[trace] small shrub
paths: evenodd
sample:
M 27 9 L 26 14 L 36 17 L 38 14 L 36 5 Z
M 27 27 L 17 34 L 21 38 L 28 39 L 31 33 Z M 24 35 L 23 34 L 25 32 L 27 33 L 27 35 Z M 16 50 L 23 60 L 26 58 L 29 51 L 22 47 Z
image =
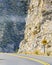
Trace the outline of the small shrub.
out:
M 50 52 L 47 52 L 47 56 L 50 56 Z
M 36 50 L 35 49 L 34 54 L 39 55 L 40 54 L 40 50 Z

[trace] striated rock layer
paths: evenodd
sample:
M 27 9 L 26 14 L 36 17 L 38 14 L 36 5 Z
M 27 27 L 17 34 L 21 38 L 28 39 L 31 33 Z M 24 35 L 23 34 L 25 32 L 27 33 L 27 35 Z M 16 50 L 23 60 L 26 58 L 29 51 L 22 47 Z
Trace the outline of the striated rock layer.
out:
M 23 53 L 28 52 L 34 52 L 38 50 L 39 52 L 44 53 L 51 53 L 52 51 L 52 0 L 30 0 L 30 4 L 28 8 L 28 14 L 26 18 L 26 27 L 25 25 L 26 28 L 24 34 L 24 38 L 21 42 L 19 47 L 19 51 L 18 52 L 20 53 L 25 52 Z

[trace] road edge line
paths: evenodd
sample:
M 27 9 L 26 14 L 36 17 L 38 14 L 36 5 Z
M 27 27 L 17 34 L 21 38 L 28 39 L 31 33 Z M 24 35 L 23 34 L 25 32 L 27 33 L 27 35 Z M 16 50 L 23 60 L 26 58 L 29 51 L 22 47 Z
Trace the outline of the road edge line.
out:
M 50 65 L 50 64 L 41 60 L 33 58 L 31 58 L 23 56 L 18 56 L 13 54 L 9 54 L 9 55 L 16 56 L 20 58 L 22 58 L 34 61 L 44 65 Z

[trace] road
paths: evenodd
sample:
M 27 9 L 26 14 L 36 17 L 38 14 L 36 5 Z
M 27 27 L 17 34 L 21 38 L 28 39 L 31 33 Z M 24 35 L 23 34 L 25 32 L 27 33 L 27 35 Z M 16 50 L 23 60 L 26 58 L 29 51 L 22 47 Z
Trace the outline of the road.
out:
M 52 56 L 43 56 L 33 55 L 35 56 L 31 55 L 21 55 L 23 56 L 35 59 L 37 59 L 50 64 L 51 65 L 52 65 Z
M 38 61 L 36 62 L 36 60 L 33 61 L 32 59 L 28 59 L 28 58 L 23 58 L 22 57 L 20 58 L 19 55 L 0 54 L 0 65 L 44 65 L 44 64 L 39 63 Z M 47 58 L 47 57 L 41 57 L 41 56 L 30 56 L 30 55 L 29 56 L 23 55 L 22 56 L 24 56 L 24 57 L 34 58 L 34 59 L 42 60 L 51 64 L 50 65 L 52 65 L 52 62 L 51 61 L 52 61 L 52 58 L 50 57 Z M 21 56 L 21 55 L 20 55 Z

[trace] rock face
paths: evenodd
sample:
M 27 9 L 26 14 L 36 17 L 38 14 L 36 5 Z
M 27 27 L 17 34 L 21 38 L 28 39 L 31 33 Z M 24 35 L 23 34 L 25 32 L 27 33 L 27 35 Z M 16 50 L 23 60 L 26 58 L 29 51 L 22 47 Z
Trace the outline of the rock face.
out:
M 6 22 L 1 22 L 0 25 L 0 52 L 16 52 L 18 50 L 20 41 L 24 38 L 24 34 L 25 22 L 15 22 L 15 23 L 12 21 L 4 21 Z
M 24 38 L 21 42 L 19 48 L 19 53 L 28 52 L 33 52 L 37 50 L 39 50 L 41 53 L 48 52 L 46 53 L 50 52 L 51 54 L 52 50 L 52 0 L 30 0 L 30 4 L 28 10 L 28 14 L 26 18 L 26 28 L 24 34 Z
M 18 50 L 20 42 L 23 38 L 24 36 L 25 22 L 25 18 L 27 11 L 27 6 L 26 8 L 27 2 L 27 0 L 0 0 L 0 52 L 18 52 L 15 50 Z
M 27 2 L 29 0 L 14 0 L 16 1 L 12 0 L 0 0 L 0 10 L 1 14 L 0 12 L 1 17 L 3 14 L 4 16 L 7 15 L 14 15 L 25 16 L 27 9 L 26 5 L 28 5 Z

